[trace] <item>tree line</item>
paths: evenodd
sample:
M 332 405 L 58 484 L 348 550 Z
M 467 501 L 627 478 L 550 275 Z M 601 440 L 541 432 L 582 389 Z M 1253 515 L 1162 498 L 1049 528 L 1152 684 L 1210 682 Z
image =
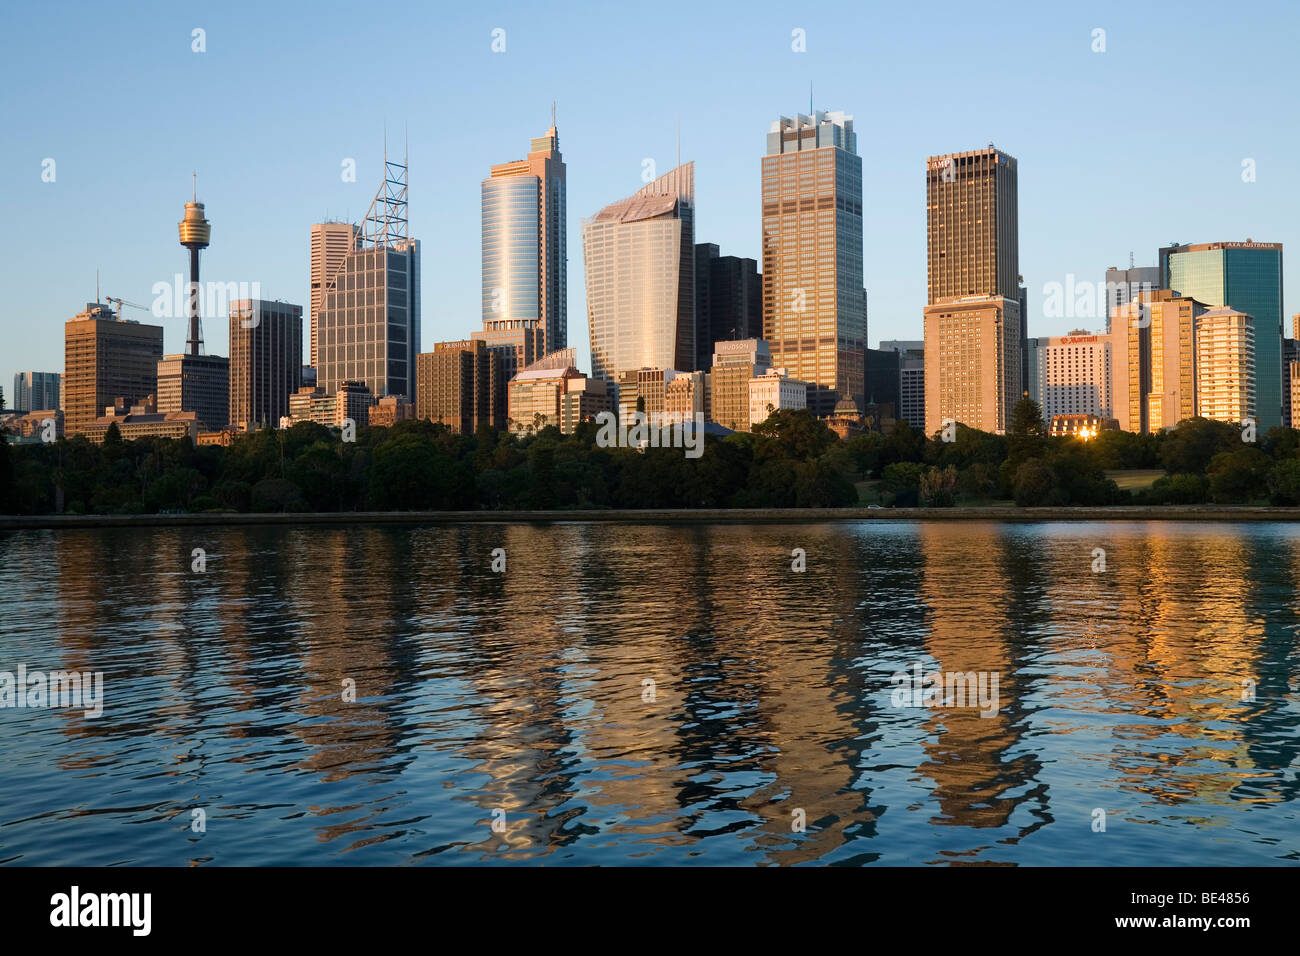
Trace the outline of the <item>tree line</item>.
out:
M 355 441 L 343 442 L 338 431 L 312 422 L 238 435 L 230 446 L 195 446 L 188 438 L 124 441 L 114 425 L 99 446 L 80 436 L 42 444 L 12 444 L 0 435 L 0 512 L 11 514 L 72 514 L 519 509 L 827 508 L 860 505 L 942 507 L 1012 501 L 1021 506 L 1199 503 L 1300 505 L 1300 434 L 1291 428 L 1273 428 L 1257 443 L 1244 442 L 1239 427 L 1194 418 L 1154 435 L 1107 431 L 1090 440 L 1048 436 L 1038 404 L 1027 398 L 1016 405 L 1007 435 L 996 435 L 958 425 L 948 442 L 900 422 L 886 433 L 866 432 L 843 441 L 808 411 L 779 410 L 750 433 L 706 437 L 703 454 L 691 459 L 678 448 L 602 448 L 594 421 L 565 436 L 552 426 L 521 439 L 485 427 L 465 436 L 424 419 L 356 430 Z M 1147 490 L 1122 490 L 1106 471 L 1161 468 L 1165 473 Z

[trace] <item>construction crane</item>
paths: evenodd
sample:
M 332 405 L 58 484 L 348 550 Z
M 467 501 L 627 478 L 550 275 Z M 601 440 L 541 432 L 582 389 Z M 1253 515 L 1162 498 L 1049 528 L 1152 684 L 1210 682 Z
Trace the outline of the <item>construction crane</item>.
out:
M 106 301 L 117 304 L 117 317 L 120 321 L 122 317 L 121 312 L 123 306 L 129 307 L 143 311 L 152 313 L 152 309 L 146 306 L 116 297 L 106 296 Z

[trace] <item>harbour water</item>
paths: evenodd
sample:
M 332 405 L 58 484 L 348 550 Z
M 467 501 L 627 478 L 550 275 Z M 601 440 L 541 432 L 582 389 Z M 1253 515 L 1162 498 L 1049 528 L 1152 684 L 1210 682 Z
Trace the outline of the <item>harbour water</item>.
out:
M 672 525 L 595 523 L 65 530 L 0 533 L 0 673 L 101 672 L 103 714 L 72 707 L 0 707 L 0 863 L 29 865 L 482 864 L 1286 865 L 1300 860 L 1300 526 L 1284 523 L 1130 522 L 870 522 Z M 991 709 L 897 693 L 901 674 L 982 675 L 998 697 Z

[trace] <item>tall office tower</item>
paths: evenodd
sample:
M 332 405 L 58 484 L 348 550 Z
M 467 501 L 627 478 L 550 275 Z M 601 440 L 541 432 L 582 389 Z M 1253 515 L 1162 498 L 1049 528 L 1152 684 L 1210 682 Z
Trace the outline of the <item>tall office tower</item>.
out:
M 1209 307 L 1227 307 L 1251 316 L 1254 323 L 1257 427 L 1260 434 L 1281 424 L 1282 384 L 1282 298 L 1283 286 L 1282 245 L 1278 243 L 1257 243 L 1249 239 L 1244 242 L 1221 242 L 1191 245 L 1175 245 L 1159 250 L 1165 288 L 1193 298 Z
M 718 342 L 744 340 L 760 335 L 762 330 L 762 281 L 756 260 L 732 256 L 721 256 L 718 245 L 713 243 L 699 243 L 695 245 L 696 259 L 696 353 L 693 369 L 707 371 L 711 365 L 715 346 Z
M 316 367 L 318 360 L 319 322 L 326 295 L 347 256 L 356 249 L 359 230 L 355 224 L 338 221 L 330 221 L 311 225 L 311 276 L 309 321 L 310 325 L 310 366 Z
M 1249 315 L 1224 307 L 1205 310 L 1196 321 L 1196 410 L 1198 417 L 1239 424 L 1255 417 L 1255 379 L 1253 322 Z
M 716 343 L 709 376 L 710 399 L 709 404 L 711 420 L 733 431 L 749 431 L 749 380 L 764 374 L 771 366 L 771 354 L 767 343 L 761 339 L 750 338 L 736 341 L 721 341 Z
M 1030 338 L 1030 379 L 1026 387 L 1028 394 L 1042 405 L 1044 421 L 1049 423 L 1057 415 L 1091 415 L 1114 419 L 1111 340 L 1107 335 L 1090 333 L 1085 330 L 1074 330 L 1067 336 Z
M 317 341 L 318 384 L 328 394 L 338 392 L 344 381 L 365 382 L 375 399 L 397 394 L 415 400 L 416 357 L 420 338 L 420 244 L 410 237 L 407 216 L 407 166 L 384 157 L 385 177 L 362 223 L 355 248 L 349 251 L 328 285 L 324 286 Z
M 1294 338 L 1284 338 L 1282 355 L 1283 371 L 1282 377 L 1283 391 L 1283 426 L 1288 427 L 1295 427 L 1295 422 L 1300 421 L 1294 414 L 1293 406 L 1297 397 L 1296 390 L 1300 383 L 1297 379 L 1297 363 L 1300 363 L 1300 341 Z
M 1142 292 L 1152 291 L 1164 287 L 1160 266 L 1140 267 L 1130 266 L 1127 270 L 1114 267 L 1107 268 L 1105 275 L 1106 299 L 1105 311 L 1106 333 L 1110 332 L 1110 319 L 1115 309 L 1126 305 Z
M 296 304 L 254 299 L 231 302 L 229 323 L 230 358 L 229 420 L 231 427 L 250 430 L 262 427 L 278 428 L 281 418 L 290 415 L 289 397 L 300 388 L 302 372 L 302 307 Z M 327 391 L 338 392 L 339 386 Z
M 624 372 L 645 368 L 689 370 L 695 359 L 694 163 L 686 163 L 663 175 L 630 197 L 611 204 L 581 223 L 593 376 L 617 382 Z
M 63 382 L 66 435 L 87 434 L 90 427 L 116 399 L 123 399 L 126 406 L 132 406 L 155 394 L 157 389 L 157 364 L 163 353 L 163 328 L 118 318 L 108 305 L 87 302 L 86 309 L 65 323 L 65 369 Z
M 1112 404 L 1122 427 L 1132 431 L 1153 432 L 1172 427 L 1196 414 L 1196 323 L 1206 306 L 1196 300 L 1166 289 L 1141 294 L 1138 299 L 1118 308 L 1112 320 L 1112 386 L 1116 393 Z M 1122 379 L 1124 392 L 1118 391 Z M 1126 394 L 1127 401 L 1122 401 L 1121 394 Z
M 898 350 L 866 348 L 864 361 L 865 369 L 865 396 L 866 406 L 889 404 L 893 406 L 894 417 L 898 417 L 900 402 L 900 382 L 901 354 Z
M 482 424 L 503 431 L 506 427 L 506 380 L 502 373 L 502 361 L 499 352 L 476 339 L 435 343 L 433 352 L 417 356 L 417 390 L 416 417 L 444 424 L 457 434 L 473 435 Z
M 925 341 L 926 433 L 933 434 L 949 419 L 986 431 L 1005 433 L 1013 407 L 1024 391 L 1022 364 L 1028 347 L 1021 314 L 1022 292 L 1018 267 L 1017 160 L 989 144 L 988 148 L 928 158 L 926 178 L 927 202 L 928 300 L 924 313 Z
M 792 378 L 808 382 L 808 406 L 819 416 L 830 416 L 840 398 L 851 398 L 861 410 L 864 404 L 864 365 L 867 336 L 863 276 L 862 176 L 852 118 L 842 112 L 815 111 L 810 115 L 780 118 L 769 127 L 762 165 L 762 232 L 763 338 L 771 345 L 773 364 L 787 368 Z
M 566 167 L 559 149 L 557 130 L 554 123 L 544 136 L 531 140 L 528 158 L 492 166 L 481 187 L 482 243 L 482 318 L 484 332 L 537 328 L 542 332 L 538 357 L 567 346 L 567 246 Z
M 925 426 L 925 359 L 924 342 L 920 340 L 882 340 L 879 344 L 880 350 L 898 352 L 898 405 L 895 416 L 922 431 Z
M 60 408 L 60 392 L 61 374 L 56 372 L 46 372 L 28 371 L 16 373 L 14 377 L 13 393 L 8 402 L 10 410 L 26 412 L 41 410 L 52 410 Z
M 157 365 L 158 381 L 156 403 L 157 413 L 164 415 L 188 411 L 195 412 L 201 427 L 209 432 L 226 429 L 229 419 L 229 385 L 230 363 L 227 357 L 183 353 L 165 356 Z

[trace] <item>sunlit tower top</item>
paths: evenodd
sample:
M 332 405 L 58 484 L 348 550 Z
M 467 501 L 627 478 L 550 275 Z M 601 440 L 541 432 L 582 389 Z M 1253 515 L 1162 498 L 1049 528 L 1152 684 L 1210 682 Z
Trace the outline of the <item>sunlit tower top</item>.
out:
M 189 250 L 190 256 L 189 335 L 187 341 L 187 352 L 192 355 L 199 355 L 202 340 L 199 323 L 199 304 L 201 297 L 199 290 L 199 252 L 210 245 L 210 225 L 205 217 L 203 204 L 197 201 L 196 176 L 194 200 L 186 204 L 184 218 L 178 225 L 180 244 Z

